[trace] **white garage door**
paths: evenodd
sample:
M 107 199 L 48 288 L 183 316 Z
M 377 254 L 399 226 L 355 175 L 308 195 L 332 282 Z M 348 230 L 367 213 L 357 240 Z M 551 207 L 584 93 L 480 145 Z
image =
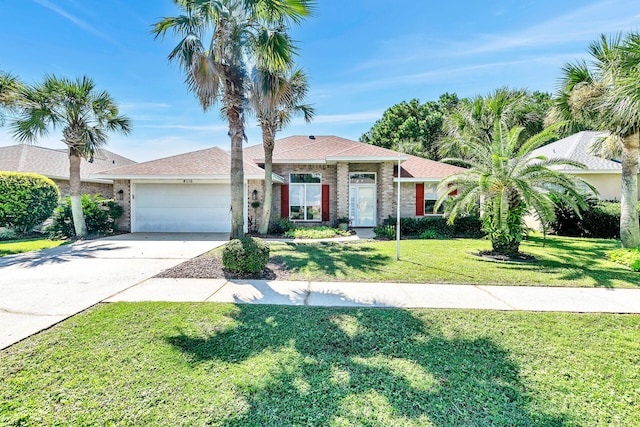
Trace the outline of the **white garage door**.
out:
M 226 184 L 136 184 L 133 203 L 134 207 L 134 216 L 133 227 L 135 232 L 229 232 L 231 227 L 230 202 L 230 186 Z

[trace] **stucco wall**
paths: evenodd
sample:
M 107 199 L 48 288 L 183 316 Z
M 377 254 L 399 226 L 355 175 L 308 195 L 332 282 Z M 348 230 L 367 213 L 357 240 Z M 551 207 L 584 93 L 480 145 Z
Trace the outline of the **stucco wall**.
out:
M 600 194 L 599 197 L 602 200 L 611 200 L 620 201 L 621 189 L 621 174 L 577 174 L 575 175 L 585 180 L 597 188 Z M 640 181 L 639 183 L 639 201 L 640 199 Z

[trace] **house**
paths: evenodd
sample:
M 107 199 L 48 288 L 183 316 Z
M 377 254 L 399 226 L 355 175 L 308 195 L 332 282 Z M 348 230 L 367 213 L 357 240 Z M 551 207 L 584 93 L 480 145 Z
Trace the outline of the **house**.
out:
M 300 224 L 333 224 L 338 218 L 349 217 L 353 227 L 370 227 L 382 223 L 385 218 L 396 215 L 397 185 L 397 168 L 400 161 L 401 201 L 401 216 L 418 217 L 432 214 L 434 202 L 437 198 L 436 187 L 440 179 L 464 169 L 453 166 L 334 136 L 293 136 L 276 141 L 273 159 L 273 195 L 272 216 L 286 217 Z M 113 180 L 115 192 L 122 190 L 125 196 L 121 202 L 125 210 L 120 227 L 135 232 L 228 232 L 230 228 L 230 153 L 216 147 L 114 169 L 93 176 Z M 245 228 L 259 226 L 264 190 L 264 155 L 262 143 L 244 148 L 245 198 Z
M 35 173 L 43 175 L 51 179 L 58 187 L 63 198 L 69 195 L 69 157 L 66 149 L 53 149 L 27 144 L 18 144 L 9 146 L 0 147 L 0 171 Z M 104 149 L 98 149 L 89 161 L 82 159 L 80 168 L 81 184 L 81 194 L 99 194 L 107 198 L 114 198 L 113 182 L 108 179 L 91 177 L 90 175 L 117 167 L 136 163 L 131 160 Z
M 579 169 L 567 165 L 558 167 L 556 169 L 579 177 L 590 183 L 598 190 L 600 200 L 620 201 L 621 192 L 621 177 L 622 167 L 619 161 L 608 159 L 591 154 L 590 148 L 596 139 L 607 136 L 606 132 L 590 131 L 583 131 L 537 149 L 532 152 L 531 156 L 544 156 L 548 158 L 561 158 L 584 164 L 587 169 Z

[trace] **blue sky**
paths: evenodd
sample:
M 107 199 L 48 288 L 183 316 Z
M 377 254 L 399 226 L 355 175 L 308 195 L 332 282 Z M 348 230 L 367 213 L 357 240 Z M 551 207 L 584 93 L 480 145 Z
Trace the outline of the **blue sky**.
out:
M 600 34 L 640 30 L 640 2 L 625 0 L 588 1 L 556 0 L 443 1 L 319 0 L 313 16 L 292 32 L 300 47 L 298 62 L 309 73 L 311 90 L 308 101 L 316 107 L 317 117 L 310 125 L 298 120 L 280 133 L 279 137 L 296 134 L 333 134 L 357 140 L 393 104 L 414 98 L 424 101 L 435 100 L 444 92 L 455 92 L 462 97 L 485 94 L 501 86 L 547 91 L 554 91 L 563 63 L 584 57 L 588 44 Z M 177 64 L 169 64 L 167 55 L 177 41 L 171 37 L 156 41 L 149 33 L 152 24 L 164 16 L 174 16 L 178 11 L 171 0 L 1 0 L 0 7 L 3 23 L 0 27 L 0 69 L 17 75 L 27 82 L 39 81 L 47 73 L 68 77 L 87 75 L 95 80 L 99 88 L 109 91 L 133 122 L 134 130 L 130 136 L 112 135 L 108 149 L 138 161 L 143 161 L 217 145 L 228 149 L 227 127 L 216 108 L 203 114 L 196 99 L 185 87 L 183 75 Z M 260 131 L 250 117 L 247 122 L 247 133 L 250 145 L 260 143 Z M 59 131 L 40 141 L 42 146 L 63 148 Z M 0 146 L 14 143 L 6 127 L 0 129 Z

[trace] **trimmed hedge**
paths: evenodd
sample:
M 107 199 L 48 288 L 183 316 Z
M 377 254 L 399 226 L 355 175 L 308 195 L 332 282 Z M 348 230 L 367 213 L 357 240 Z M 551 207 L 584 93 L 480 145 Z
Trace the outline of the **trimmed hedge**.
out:
M 243 237 L 243 238 L 231 240 L 223 249 L 222 260 L 224 267 L 228 270 L 237 273 L 258 273 L 264 269 L 269 259 L 270 249 L 268 245 L 260 239 L 249 237 Z
M 89 235 L 110 235 L 117 231 L 117 220 L 123 213 L 123 208 L 111 199 L 106 199 L 98 195 L 91 196 L 84 194 L 81 199 L 83 212 L 87 229 Z M 69 238 L 75 236 L 75 229 L 73 223 L 70 197 L 66 197 L 64 201 L 55 211 L 52 225 L 47 228 L 47 230 L 53 238 Z
M 52 215 L 60 197 L 58 188 L 53 181 L 39 174 L 6 172 L 0 172 L 0 226 L 10 228 L 22 233 L 28 233 Z
M 620 202 L 589 201 L 589 208 L 581 213 L 582 219 L 571 209 L 565 206 L 561 205 L 555 209 L 556 221 L 549 225 L 556 235 L 572 237 L 607 238 L 620 238 Z M 640 202 L 637 209 L 640 215 Z
M 433 217 L 411 218 L 400 218 L 401 237 L 422 237 L 431 239 L 438 238 L 480 238 L 484 236 L 481 220 L 477 216 L 460 217 L 455 220 L 454 224 L 448 224 L 446 218 L 438 216 Z M 390 217 L 384 221 L 382 226 L 374 229 L 375 235 L 389 237 L 392 228 L 395 232 L 396 218 Z

